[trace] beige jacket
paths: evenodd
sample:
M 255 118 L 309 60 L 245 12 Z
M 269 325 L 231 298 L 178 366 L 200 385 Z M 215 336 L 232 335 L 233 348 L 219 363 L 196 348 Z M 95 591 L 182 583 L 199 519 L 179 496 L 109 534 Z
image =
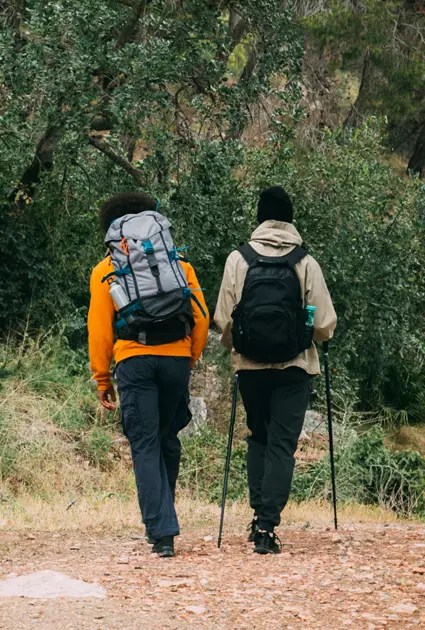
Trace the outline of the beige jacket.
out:
M 295 266 L 300 281 L 304 305 L 316 305 L 314 341 L 321 342 L 329 340 L 333 335 L 337 320 L 335 310 L 320 267 L 312 256 L 308 255 Z M 225 268 L 214 319 L 222 333 L 221 342 L 227 349 L 232 349 L 232 313 L 234 308 L 240 301 L 248 266 L 241 254 L 237 251 L 233 251 L 228 257 Z M 296 245 L 302 245 L 302 240 L 296 228 L 291 224 L 275 221 L 266 221 L 257 228 L 252 235 L 250 245 L 260 254 L 266 256 L 283 256 L 289 254 Z M 233 350 L 232 355 L 232 361 L 235 371 L 244 370 L 273 368 L 282 369 L 293 366 L 302 368 L 311 375 L 316 375 L 320 373 L 320 367 L 318 354 L 314 343 L 311 348 L 301 354 L 291 362 L 271 365 L 256 363 L 247 359 Z

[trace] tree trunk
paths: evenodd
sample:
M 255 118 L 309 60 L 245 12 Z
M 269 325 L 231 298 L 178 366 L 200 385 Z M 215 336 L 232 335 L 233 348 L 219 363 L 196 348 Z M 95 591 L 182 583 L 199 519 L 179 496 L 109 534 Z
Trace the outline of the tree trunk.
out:
M 58 126 L 52 126 L 47 128 L 37 146 L 33 160 L 29 167 L 25 170 L 18 186 L 11 194 L 9 198 L 10 201 L 15 201 L 17 193 L 21 190 L 30 197 L 33 196 L 35 188 L 39 182 L 42 173 L 51 169 L 53 165 L 53 154 L 61 138 L 62 133 Z
M 407 172 L 413 175 L 418 174 L 422 177 L 425 166 L 425 124 L 424 124 L 419 135 L 412 155 L 409 161 Z
M 370 56 L 370 49 L 368 48 L 365 53 L 363 64 L 361 81 L 358 94 L 356 100 L 352 106 L 348 115 L 343 124 L 343 128 L 352 128 L 359 127 L 362 123 L 364 119 L 364 106 L 370 84 L 372 66 Z

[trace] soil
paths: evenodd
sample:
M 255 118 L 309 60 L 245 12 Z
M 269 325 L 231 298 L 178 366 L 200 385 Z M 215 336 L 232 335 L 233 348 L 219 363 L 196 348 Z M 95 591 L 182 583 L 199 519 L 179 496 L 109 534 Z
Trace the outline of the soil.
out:
M 13 574 L 21 576 L 40 571 L 57 571 L 71 577 L 104 586 L 106 599 L 36 599 L 29 597 L 0 598 L 0 628 L 10 630 L 33 628 L 47 630 L 71 628 L 76 630 L 218 628 L 263 628 L 340 630 L 344 628 L 371 630 L 425 628 L 425 527 L 413 525 L 368 525 L 345 526 L 339 533 L 321 528 L 282 528 L 280 534 L 283 544 L 281 556 L 255 556 L 245 536 L 226 534 L 222 549 L 218 550 L 211 529 L 200 529 L 182 536 L 176 541 L 177 555 L 174 559 L 158 559 L 140 536 L 126 532 L 116 535 L 81 532 L 51 534 L 32 532 L 3 532 L 0 536 L 0 581 Z

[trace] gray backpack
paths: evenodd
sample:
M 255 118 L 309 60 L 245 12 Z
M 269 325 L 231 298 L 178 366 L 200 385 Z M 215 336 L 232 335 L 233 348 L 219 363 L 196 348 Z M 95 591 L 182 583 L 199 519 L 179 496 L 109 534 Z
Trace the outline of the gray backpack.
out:
M 118 339 L 133 340 L 145 345 L 158 345 L 179 340 L 189 335 L 194 326 L 194 319 L 191 298 L 201 305 L 188 286 L 178 250 L 174 246 L 170 231 L 171 223 L 158 212 L 146 211 L 139 214 L 128 214 L 113 221 L 106 235 L 105 242 L 110 251 L 114 271 L 103 278 L 102 282 L 108 281 L 110 285 L 110 294 L 118 309 L 115 326 Z

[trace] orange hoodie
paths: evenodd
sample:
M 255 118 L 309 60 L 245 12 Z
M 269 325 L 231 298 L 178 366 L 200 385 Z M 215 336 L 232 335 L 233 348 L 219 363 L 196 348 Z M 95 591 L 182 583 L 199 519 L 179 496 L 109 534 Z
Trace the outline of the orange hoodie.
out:
M 115 316 L 115 305 L 109 293 L 108 283 L 102 283 L 102 278 L 113 270 L 111 259 L 109 255 L 93 269 L 90 283 L 91 299 L 88 317 L 89 351 L 91 368 L 93 372 L 93 378 L 97 381 L 99 390 L 107 390 L 111 383 L 111 362 L 113 356 L 116 364 L 129 357 L 141 355 L 172 356 L 190 357 L 193 363 L 200 358 L 207 342 L 209 325 L 209 314 L 193 267 L 189 263 L 181 262 L 189 287 L 193 290 L 198 290 L 196 295 L 207 315 L 205 318 L 197 304 L 193 301 L 193 309 L 195 325 L 190 336 L 176 342 L 155 346 L 146 346 L 134 341 L 117 340 L 114 344 L 114 335 L 113 324 Z

